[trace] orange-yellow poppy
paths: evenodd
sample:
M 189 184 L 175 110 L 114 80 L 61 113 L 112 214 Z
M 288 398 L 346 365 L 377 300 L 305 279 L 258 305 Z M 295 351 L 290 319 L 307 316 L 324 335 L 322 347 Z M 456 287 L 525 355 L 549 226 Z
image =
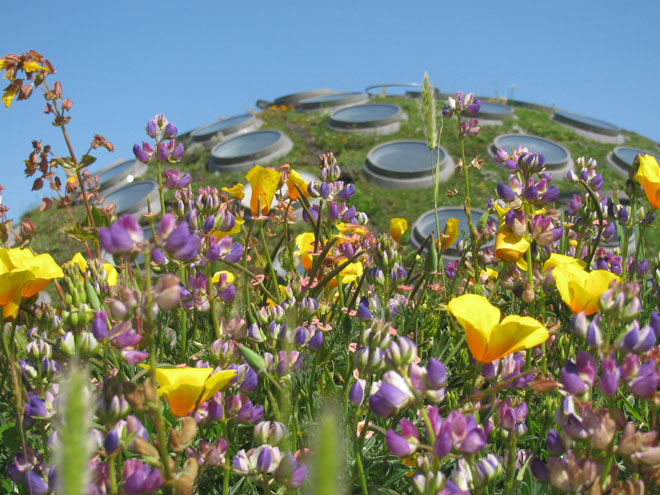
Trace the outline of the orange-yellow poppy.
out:
M 155 375 L 159 387 L 157 391 L 159 395 L 165 398 L 173 415 L 179 417 L 186 416 L 200 405 L 208 400 L 217 392 L 224 388 L 236 375 L 236 370 L 223 370 L 211 375 L 213 368 L 189 368 L 156 368 Z M 143 366 L 146 370 L 149 366 Z
M 488 363 L 512 353 L 534 347 L 546 341 L 549 335 L 547 329 L 539 322 L 533 318 L 514 315 L 507 316 L 500 322 L 500 310 L 491 304 L 483 295 L 467 294 L 452 299 L 448 304 L 448 310 L 458 321 L 465 331 L 469 349 L 475 360 L 481 363 Z
M 611 272 L 604 270 L 596 270 L 589 272 L 582 269 L 579 265 L 571 263 L 567 263 L 554 268 L 552 273 L 556 283 L 557 288 L 563 300 L 573 313 L 585 312 L 586 315 L 590 315 L 599 310 L 599 299 L 602 293 L 607 290 L 613 280 L 619 281 L 619 277 Z
M 635 175 L 635 180 L 640 184 L 641 184 L 649 202 L 654 208 L 660 208 L 660 167 L 655 157 L 651 155 L 646 154 L 639 156 L 639 167 Z
M 389 231 L 392 238 L 397 242 L 399 242 L 404 234 L 408 229 L 408 224 L 406 218 L 392 218 L 390 221 Z
M 61 268 L 48 253 L 35 256 L 29 249 L 13 248 L 11 249 L 0 249 L 0 304 L 3 308 L 3 318 L 14 318 L 18 312 L 21 299 L 31 297 L 39 293 L 51 280 L 64 276 Z
M 259 214 L 259 204 L 261 209 L 261 214 L 266 215 L 270 212 L 270 207 L 279 185 L 282 173 L 271 168 L 266 168 L 256 165 L 245 176 L 251 186 L 251 192 L 250 207 L 252 215 L 255 216 Z
M 525 255 L 530 245 L 529 241 L 522 237 L 517 237 L 509 228 L 501 228 L 496 237 L 495 250 L 496 256 L 501 260 L 507 263 L 515 263 Z

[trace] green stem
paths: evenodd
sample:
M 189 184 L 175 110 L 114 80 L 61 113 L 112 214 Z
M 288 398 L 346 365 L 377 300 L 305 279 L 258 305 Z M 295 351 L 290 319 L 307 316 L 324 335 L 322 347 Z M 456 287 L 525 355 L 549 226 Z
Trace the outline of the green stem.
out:
M 155 424 L 157 433 L 159 452 L 165 476 L 165 493 L 171 493 L 172 481 L 172 475 L 169 462 L 170 459 L 168 453 L 161 403 L 158 400 L 150 405 L 155 414 Z M 148 339 L 149 347 L 149 372 L 152 383 L 157 383 L 156 374 L 156 341 L 153 331 L 153 321 L 151 317 L 150 311 L 148 311 L 144 323 L 143 328 Z M 150 251 L 146 249 L 144 253 L 145 257 L 146 308 L 152 308 L 152 304 L 151 261 Z
M 182 362 L 186 362 L 187 358 L 187 323 L 185 311 L 183 307 L 179 306 L 178 310 L 181 329 L 181 353 L 180 358 Z M 182 284 L 186 280 L 185 275 L 185 268 L 182 262 L 179 262 L 179 275 Z
M 161 210 L 160 214 L 161 218 L 165 213 L 164 194 L 164 190 L 162 180 L 161 163 L 157 160 L 157 174 L 159 190 L 159 195 Z
M 109 455 L 108 466 L 109 470 L 110 490 L 111 495 L 117 495 L 118 491 L 117 481 L 116 476 L 116 453 Z
M 507 462 L 506 474 L 505 489 L 505 495 L 511 495 L 511 492 L 515 475 L 515 455 L 517 435 L 514 431 L 509 431 L 509 454 Z
M 273 266 L 264 230 L 265 230 L 265 223 L 261 223 L 259 230 L 260 236 L 266 255 L 266 261 L 267 267 L 269 271 L 271 282 L 273 286 L 273 291 L 277 298 L 272 300 L 281 303 L 281 296 L 278 287 L 278 282 L 274 267 Z
M 206 269 L 206 273 L 208 282 L 207 292 L 209 300 L 210 309 L 212 320 L 214 335 L 216 340 L 221 338 L 218 316 L 216 306 L 216 297 L 214 293 L 212 279 L 212 268 L 211 263 L 207 263 Z

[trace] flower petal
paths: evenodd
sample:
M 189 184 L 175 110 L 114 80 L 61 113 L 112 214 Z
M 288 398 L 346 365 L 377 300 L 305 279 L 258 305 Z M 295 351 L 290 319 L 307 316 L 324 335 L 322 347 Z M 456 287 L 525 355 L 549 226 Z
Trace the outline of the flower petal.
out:
M 499 359 L 509 354 L 534 347 L 546 341 L 549 336 L 547 329 L 538 321 L 530 317 L 523 317 L 516 315 L 509 315 L 502 320 L 502 322 L 494 326 L 492 330 L 487 352 L 481 361 L 485 363 Z
M 500 317 L 500 310 L 494 306 L 483 296 L 472 294 L 467 294 L 452 299 L 448 304 L 448 310 L 458 321 L 465 331 L 469 349 L 476 360 L 482 362 L 488 350 L 488 343 L 491 336 L 491 329 L 498 324 Z
M 207 401 L 216 393 L 221 390 L 236 376 L 236 370 L 224 370 L 215 373 L 209 377 L 205 384 L 203 392 L 199 400 L 199 404 Z

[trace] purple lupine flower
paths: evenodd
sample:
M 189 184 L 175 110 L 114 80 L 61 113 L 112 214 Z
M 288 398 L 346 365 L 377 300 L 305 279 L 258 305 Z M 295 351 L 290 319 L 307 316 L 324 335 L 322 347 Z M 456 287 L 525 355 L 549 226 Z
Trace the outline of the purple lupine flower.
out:
M 594 357 L 583 351 L 579 351 L 577 355 L 577 364 L 571 361 L 567 361 L 561 372 L 561 382 L 568 393 L 578 395 L 582 394 L 593 386 L 598 366 Z
M 655 345 L 656 339 L 655 333 L 649 325 L 646 325 L 640 329 L 637 319 L 626 327 L 626 330 L 616 342 L 616 347 L 627 352 L 633 352 L 638 354 L 642 354 L 647 352 Z
M 650 316 L 649 326 L 650 325 L 656 335 L 656 337 L 660 337 L 660 314 L 657 313 L 659 312 L 653 311 Z
M 560 436 L 553 427 L 548 433 L 546 438 L 547 450 L 550 455 L 555 456 L 560 456 L 564 451 L 564 446 L 562 440 Z
M 558 197 L 559 191 L 556 185 L 550 185 L 543 194 L 541 198 L 541 201 L 545 203 L 552 203 L 556 201 Z
M 287 488 L 294 489 L 300 488 L 306 479 L 307 477 L 307 467 L 303 464 L 298 464 L 295 458 L 290 452 L 286 452 L 283 457 L 276 472 L 277 479 L 284 484 Z
M 504 162 L 508 159 L 509 155 L 504 149 L 498 148 L 496 151 L 495 156 L 495 160 L 500 163 Z
M 115 425 L 107 434 L 103 440 L 103 444 L 106 454 L 109 455 L 119 450 L 120 446 L 120 441 L 127 424 L 125 420 L 119 420 Z
M 437 389 L 446 386 L 447 382 L 447 371 L 443 363 L 433 358 L 429 358 L 427 366 L 427 378 L 429 386 L 433 389 Z
M 149 468 L 149 466 L 141 461 L 133 459 L 124 461 L 124 467 L 122 475 L 122 485 L 124 490 L 127 495 L 136 495 L 144 493 L 153 493 L 159 489 L 163 483 L 160 472 L 157 468 Z
M 147 123 L 146 130 L 147 135 L 148 135 L 153 138 L 157 138 L 159 134 L 159 128 L 157 123 L 162 115 L 159 114 L 154 117 L 155 118 L 151 120 Z
M 33 470 L 31 470 L 25 474 L 24 481 L 25 486 L 29 495 L 46 495 L 49 491 L 49 487 L 47 482 Z
M 475 98 L 465 109 L 465 111 L 469 114 L 474 114 L 478 113 L 481 107 L 480 99 L 479 98 Z
M 322 345 L 324 340 L 323 332 L 321 331 L 317 331 L 308 342 L 308 345 L 310 349 L 315 350 L 319 349 Z
M 617 390 L 620 377 L 620 372 L 613 354 L 611 358 L 605 358 L 601 355 L 602 369 L 602 373 L 599 384 L 600 389 L 606 396 L 611 397 Z
M 148 163 L 151 158 L 151 153 L 147 151 L 144 146 L 140 146 L 137 142 L 133 147 L 133 152 L 137 160 L 143 163 Z
M 529 201 L 535 201 L 537 198 L 539 193 L 538 190 L 537 186 L 534 184 L 530 184 L 525 190 L 525 198 Z
M 499 406 L 497 412 L 498 424 L 504 429 L 510 431 L 515 430 L 519 435 L 526 431 L 525 421 L 528 411 L 527 405 L 524 401 L 514 408 L 511 403 L 511 399 L 507 397 Z
M 500 181 L 497 186 L 496 191 L 499 197 L 505 201 L 513 201 L 516 197 L 514 191 L 504 183 L 505 182 Z
M 143 241 L 144 237 L 143 232 L 134 217 L 127 215 L 122 215 L 117 221 L 111 224 L 110 228 L 105 227 L 101 227 L 98 234 L 101 245 L 106 251 L 112 254 L 125 254 L 133 252 L 136 248 L 137 244 Z
M 365 321 L 369 320 L 373 317 L 369 308 L 369 302 L 366 297 L 362 296 L 359 304 L 357 310 L 357 314 L 358 318 Z
M 165 179 L 165 186 L 170 189 L 180 189 L 186 187 L 190 184 L 191 179 L 190 175 L 187 171 L 182 175 L 179 169 L 171 170 L 173 169 L 168 169 L 163 172 Z
M 262 405 L 254 407 L 250 400 L 244 403 L 236 414 L 234 418 L 236 421 L 247 424 L 254 424 L 261 420 L 263 416 L 264 408 Z
M 92 323 L 92 330 L 94 337 L 98 340 L 102 340 L 106 338 L 108 334 L 107 317 L 106 312 L 102 311 L 96 311 Z
M 532 460 L 530 466 L 531 471 L 533 475 L 538 481 L 546 483 L 550 481 L 550 474 L 548 469 L 546 465 L 539 458 L 535 456 Z
M 168 122 L 163 131 L 163 138 L 166 139 L 171 139 L 175 138 L 178 132 L 176 127 L 170 122 Z
M 365 395 L 366 381 L 363 379 L 358 379 L 351 387 L 348 394 L 348 400 L 352 405 L 357 406 L 361 405 L 364 400 Z
M 182 143 L 178 143 L 171 152 L 169 161 L 175 163 L 180 161 L 184 154 L 184 146 Z
M 381 417 L 388 417 L 405 407 L 413 397 L 403 379 L 400 380 L 404 383 L 395 385 L 387 382 L 381 382 L 377 391 L 369 397 L 369 404 L 372 411 L 377 415 Z
M 133 347 L 142 339 L 142 336 L 137 334 L 133 328 L 131 328 L 131 320 L 117 324 L 114 326 L 110 333 L 110 339 L 118 348 Z
M 355 192 L 355 188 L 353 184 L 348 184 L 337 193 L 336 198 L 341 201 L 346 201 L 350 199 L 351 199 Z
M 134 365 L 144 361 L 148 358 L 149 354 L 145 351 L 133 350 L 122 350 L 121 353 L 123 359 L 129 364 Z
M 464 422 L 461 420 L 455 421 L 452 425 L 451 433 L 454 446 L 458 451 L 467 454 L 475 454 L 483 448 L 486 442 L 484 430 L 478 427 L 473 416 L 469 416 Z
M 190 230 L 186 222 L 180 222 L 175 229 L 171 231 L 165 240 L 164 247 L 168 254 L 174 258 L 183 261 L 194 259 L 197 255 L 197 237 Z M 159 237 L 161 236 L 160 229 L 159 230 Z
M 27 416 L 34 419 L 44 419 L 48 418 L 53 415 L 48 410 L 44 401 L 34 394 L 31 394 L 30 398 L 26 405 L 25 414 Z
M 654 360 L 648 360 L 638 368 L 636 375 L 628 380 L 628 385 L 632 392 L 636 395 L 643 398 L 650 398 L 654 396 L 658 386 L 659 377 L 655 368 L 655 364 Z
M 157 145 L 155 154 L 157 161 L 163 163 L 168 162 L 169 156 L 169 149 L 167 143 L 163 142 L 159 142 Z
M 385 438 L 388 450 L 393 454 L 399 457 L 407 457 L 411 455 L 415 452 L 417 445 L 415 442 L 410 442 L 407 438 L 402 435 L 397 434 L 394 430 L 388 429 L 386 432 Z

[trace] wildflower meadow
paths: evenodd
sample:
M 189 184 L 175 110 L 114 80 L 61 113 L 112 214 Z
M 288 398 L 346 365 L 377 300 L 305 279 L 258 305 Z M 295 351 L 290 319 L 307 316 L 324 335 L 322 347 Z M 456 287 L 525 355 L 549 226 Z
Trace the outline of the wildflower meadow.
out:
M 37 52 L 0 57 L 7 85 L 1 98 L 8 112 L 21 111 L 20 100 L 44 97 L 46 118 L 62 131 L 62 144 L 34 142 L 25 162 L 26 177 L 45 192 L 39 213 L 58 225 L 47 237 L 36 218 L 12 222 L 7 207 L 0 205 L 0 304 L 2 308 L 0 412 L 0 493 L 33 495 L 244 494 L 382 495 L 535 494 L 567 493 L 644 495 L 660 491 L 660 444 L 657 437 L 659 403 L 660 265 L 650 234 L 660 202 L 660 168 L 654 155 L 639 154 L 621 189 L 606 190 L 600 164 L 590 156 L 579 157 L 565 178 L 550 174 L 543 155 L 527 149 L 498 149 L 491 163 L 470 154 L 470 143 L 484 131 L 475 117 L 482 103 L 474 94 L 457 93 L 440 102 L 426 76 L 416 107 L 430 155 L 447 138 L 457 143 L 455 190 L 439 185 L 439 157 L 429 208 L 443 206 L 448 198 L 463 209 L 467 223 L 437 218 L 433 231 L 417 249 L 410 243 L 412 224 L 400 214 L 374 226 L 341 159 L 361 137 L 323 138 L 347 151 L 324 149 L 314 163 L 315 182 L 305 180 L 299 170 L 310 163 L 256 165 L 238 175 L 199 174 L 183 167 L 189 144 L 165 115 L 157 114 L 135 133 L 134 154 L 158 182 L 156 207 L 141 215 L 119 215 L 99 191 L 98 175 L 88 168 L 114 150 L 111 140 L 92 134 L 88 150 L 73 150 L 67 132 L 75 107 L 56 77 L 54 65 Z M 475 194 L 482 168 L 502 174 L 485 201 Z M 265 125 L 282 117 L 288 109 L 264 108 Z M 576 191 L 567 203 L 560 203 L 560 180 Z

